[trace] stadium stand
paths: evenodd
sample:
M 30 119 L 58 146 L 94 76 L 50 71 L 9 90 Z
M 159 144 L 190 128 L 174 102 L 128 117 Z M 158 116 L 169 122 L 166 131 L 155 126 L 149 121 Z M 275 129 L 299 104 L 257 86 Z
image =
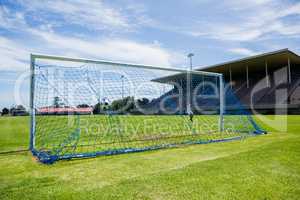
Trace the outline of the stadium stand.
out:
M 249 111 L 254 109 L 256 112 L 264 114 L 281 113 L 286 113 L 287 110 L 289 114 L 300 114 L 300 56 L 288 49 L 283 49 L 276 51 L 262 54 L 211 66 L 196 68 L 203 71 L 222 73 L 227 84 L 241 101 Z

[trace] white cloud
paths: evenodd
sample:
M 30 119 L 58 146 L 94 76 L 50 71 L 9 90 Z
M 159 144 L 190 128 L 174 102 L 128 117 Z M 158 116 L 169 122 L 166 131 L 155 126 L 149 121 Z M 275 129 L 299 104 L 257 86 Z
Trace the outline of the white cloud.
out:
M 255 7 L 264 5 L 268 3 L 270 3 L 275 0 L 250 0 L 252 1 L 246 0 L 227 0 L 226 3 L 230 9 L 237 10 L 242 10 L 249 9 Z
M 260 53 L 258 52 L 256 52 L 246 48 L 233 48 L 228 50 L 230 51 L 230 52 L 241 55 L 246 56 L 250 56 L 255 55 Z
M 169 50 L 162 48 L 157 42 L 151 43 L 139 43 L 134 41 L 123 39 L 113 38 L 109 38 L 90 40 L 85 40 L 73 37 L 67 37 L 53 33 L 46 32 L 37 30 L 31 30 L 32 34 L 33 34 L 39 37 L 43 40 L 43 44 L 54 51 L 67 56 L 73 56 L 95 58 L 100 59 L 104 59 L 119 60 L 125 62 L 130 62 L 153 65 L 163 66 L 167 67 L 179 63 L 184 57 L 179 53 L 173 52 Z
M 300 3 L 289 4 L 271 0 L 239 1 L 230 0 L 232 1 L 227 1 L 222 5 L 226 11 L 224 15 L 231 14 L 226 18 L 226 22 L 224 19 L 203 21 L 196 23 L 190 28 L 181 32 L 197 37 L 205 37 L 225 41 L 234 41 L 243 42 L 252 41 L 264 38 L 266 36 L 277 34 L 288 36 L 299 36 L 300 32 L 300 27 L 296 20 L 290 20 L 289 23 L 283 20 L 285 17 L 294 16 L 300 17 Z
M 76 34 L 68 35 L 64 35 L 53 30 L 51 23 L 42 23 L 41 25 L 33 27 L 27 24 L 23 13 L 16 13 L 3 6 L 0 15 L 0 22 L 6 22 L 4 28 L 10 31 L 16 31 L 26 37 L 25 41 L 20 40 L 16 41 L 8 36 L 0 36 L 0 58 L 2 61 L 0 64 L 0 70 L 19 70 L 28 69 L 29 55 L 31 53 L 57 54 L 62 56 L 83 57 L 94 59 L 104 59 L 121 61 L 125 62 L 164 66 L 168 67 L 180 63 L 185 59 L 182 54 L 163 48 L 159 42 L 155 41 L 151 43 L 139 42 L 118 37 L 104 36 L 100 38 L 90 37 L 87 34 L 82 37 L 75 37 Z M 126 21 L 114 10 L 103 5 L 102 0 L 88 4 L 84 1 L 79 1 L 73 2 L 67 1 L 48 1 L 42 4 L 37 1 L 32 1 L 32 4 L 28 4 L 27 11 L 35 12 L 35 9 L 40 9 L 41 13 L 45 9 L 55 12 L 59 12 L 66 17 L 75 21 L 74 23 L 92 24 L 94 27 L 99 20 L 99 26 L 104 25 L 127 27 Z M 94 8 L 89 12 L 87 6 Z M 75 19 L 78 17 L 82 19 Z
M 203 29 L 199 30 L 195 30 L 187 31 L 184 33 L 197 37 L 204 37 L 225 41 L 249 41 L 255 39 L 259 37 L 264 33 L 258 29 L 250 29 L 247 27 L 240 26 L 236 26 L 220 24 L 213 24 L 215 25 L 209 24 L 203 24 L 198 26 L 203 27 Z M 204 31 L 202 30 L 205 29 Z
M 0 28 L 10 29 L 14 29 L 21 26 L 24 26 L 25 22 L 24 16 L 23 13 L 19 12 L 13 12 L 4 6 L 0 6 Z
M 29 60 L 29 54 L 28 50 L 21 45 L 13 41 L 6 38 L 0 36 L 0 61 L 1 59 L 0 66 L 0 70 L 22 70 L 26 69 L 27 66 L 25 60 Z
M 182 54 L 162 48 L 157 42 L 149 43 L 141 43 L 129 40 L 116 38 L 109 38 L 89 40 L 85 40 L 73 37 L 68 37 L 53 33 L 39 30 L 28 29 L 33 36 L 43 45 L 39 46 L 34 46 L 30 47 L 17 43 L 12 40 L 2 37 L 0 37 L 0 58 L 2 62 L 0 64 L 0 70 L 21 70 L 28 69 L 29 57 L 30 53 L 58 54 L 62 56 L 83 57 L 94 59 L 103 59 L 126 62 L 169 67 L 178 64 L 184 60 L 184 56 Z
M 69 24 L 78 25 L 87 29 L 92 30 L 129 30 L 133 29 L 134 23 L 129 19 L 129 15 L 120 9 L 114 8 L 103 1 L 99 0 L 95 1 L 75 0 L 48 0 L 42 2 L 38 0 L 23 0 L 19 2 L 21 2 L 25 9 L 26 14 L 37 16 L 40 21 L 45 21 L 49 24 L 54 24 L 59 26 L 63 26 L 65 24 Z

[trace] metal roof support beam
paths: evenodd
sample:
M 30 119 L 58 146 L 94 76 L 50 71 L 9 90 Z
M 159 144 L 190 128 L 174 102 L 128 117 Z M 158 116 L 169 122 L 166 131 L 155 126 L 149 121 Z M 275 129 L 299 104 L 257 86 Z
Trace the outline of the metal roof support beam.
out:
M 290 85 L 291 81 L 291 70 L 290 61 L 290 57 L 288 57 L 288 82 Z
M 220 90 L 220 109 L 219 113 L 220 111 L 219 124 L 219 131 L 222 132 L 224 131 L 224 115 L 223 117 L 224 113 L 225 109 L 224 110 L 225 104 L 224 100 L 225 102 L 224 87 L 224 80 L 222 75 L 221 77 L 220 75 L 219 80 L 220 86 L 219 84 Z
M 265 62 L 265 68 L 266 82 L 266 86 L 269 87 L 270 87 L 270 82 L 268 72 L 268 64 L 266 60 Z
M 191 113 L 191 70 L 188 70 L 187 73 L 187 82 L 186 80 L 187 88 L 187 94 L 186 92 L 187 97 L 186 100 L 187 98 L 186 105 L 186 114 L 187 114 Z
M 249 88 L 249 72 L 248 65 L 246 65 L 246 78 L 247 88 Z
M 229 66 L 229 70 L 230 82 L 230 86 L 232 90 L 232 73 L 231 66 Z

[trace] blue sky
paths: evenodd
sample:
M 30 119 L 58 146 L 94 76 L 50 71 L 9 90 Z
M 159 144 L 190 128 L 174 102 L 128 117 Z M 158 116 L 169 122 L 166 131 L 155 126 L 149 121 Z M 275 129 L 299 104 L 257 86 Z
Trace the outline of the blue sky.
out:
M 0 108 L 16 104 L 15 91 L 21 91 L 21 102 L 26 105 L 28 101 L 28 82 L 26 77 L 29 67 L 29 56 L 30 52 L 67 56 L 120 61 L 161 66 L 185 68 L 187 64 L 186 54 L 192 51 L 195 55 L 194 64 L 198 66 L 205 66 L 283 48 L 288 48 L 299 54 L 300 50 L 300 0 L 228 0 L 224 2 L 217 0 L 194 0 L 178 1 L 172 0 L 156 1 L 150 0 L 146 1 L 120 0 L 109 1 L 67 0 L 63 1 L 55 0 L 48 1 L 32 0 L 0 0 L 0 104 Z M 15 89 L 16 81 L 22 82 L 22 87 Z

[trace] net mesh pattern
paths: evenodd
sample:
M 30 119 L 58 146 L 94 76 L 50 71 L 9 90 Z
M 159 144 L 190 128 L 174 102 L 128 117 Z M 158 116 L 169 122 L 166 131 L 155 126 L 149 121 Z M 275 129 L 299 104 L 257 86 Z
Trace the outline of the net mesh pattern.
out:
M 239 100 L 235 97 L 234 92 L 227 88 L 224 93 L 225 111 L 227 107 L 236 108 L 220 117 L 220 81 L 219 76 L 203 74 L 196 72 L 180 72 L 171 70 L 163 70 L 138 67 L 129 67 L 125 65 L 63 62 L 55 62 L 44 60 L 41 62 L 35 62 L 34 71 L 34 85 L 33 106 L 35 111 L 34 120 L 34 151 L 41 160 L 46 162 L 65 158 L 82 157 L 139 151 L 187 144 L 212 142 L 244 137 L 261 131 L 250 115 L 246 112 Z

